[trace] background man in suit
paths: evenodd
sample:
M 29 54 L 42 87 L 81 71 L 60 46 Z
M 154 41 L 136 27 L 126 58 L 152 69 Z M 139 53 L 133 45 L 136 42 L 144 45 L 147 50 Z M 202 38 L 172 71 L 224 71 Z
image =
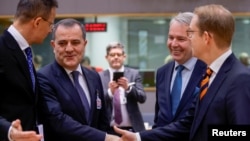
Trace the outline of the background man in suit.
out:
M 193 17 L 193 13 L 189 12 L 181 13 L 171 19 L 168 36 L 167 45 L 171 55 L 174 61 L 172 61 L 159 68 L 157 71 L 156 80 L 156 98 L 155 113 L 154 124 L 153 128 L 164 126 L 169 123 L 177 120 L 184 117 L 186 112 L 190 107 L 193 100 L 198 95 L 199 89 L 199 84 L 203 74 L 206 68 L 206 64 L 194 57 L 192 57 L 192 49 L 190 40 L 187 35 L 186 32 Z M 175 78 L 177 75 L 179 65 L 185 66 L 181 73 L 182 73 L 182 84 L 180 90 L 180 96 L 178 96 L 179 104 L 172 102 L 174 91 L 173 92 L 174 86 L 173 88 Z M 174 113 L 172 112 L 177 111 Z
M 87 44 L 85 27 L 79 22 L 73 19 L 63 19 L 56 24 L 52 32 L 51 46 L 53 47 L 53 51 L 55 55 L 55 61 L 45 66 L 38 71 L 38 77 L 41 88 L 42 101 L 44 112 L 44 118 L 45 140 L 50 141 L 107 141 L 119 139 L 119 137 L 113 135 L 109 135 L 105 132 L 109 126 L 106 110 L 102 85 L 100 78 L 97 72 L 89 70 L 88 68 L 82 67 L 80 63 L 84 54 L 86 45 Z
M 37 141 L 43 137 L 37 134 L 33 131 L 37 131 L 36 127 L 38 122 L 37 114 L 38 114 L 37 106 L 38 88 L 36 77 L 35 67 L 30 62 L 30 69 L 33 68 L 32 75 L 29 71 L 29 67 L 27 61 L 25 50 L 31 50 L 31 45 L 41 43 L 51 30 L 55 17 L 56 11 L 58 4 L 56 0 L 20 0 L 18 4 L 13 24 L 6 30 L 4 32 L 0 38 L 0 84 L 1 88 L 0 97 L 0 141 L 14 140 L 17 141 L 23 140 L 28 141 L 28 140 Z
M 152 130 L 142 132 L 135 134 L 116 128 L 115 129 L 117 132 L 123 134 L 123 140 L 135 141 L 136 140 L 158 140 L 156 141 L 165 140 L 177 140 L 184 136 L 189 134 L 189 140 L 191 141 L 208 141 L 208 137 L 213 135 L 208 125 L 222 125 L 229 130 L 238 131 L 237 127 L 231 125 L 250 125 L 250 112 L 248 108 L 250 105 L 250 72 L 236 57 L 232 51 L 231 46 L 235 25 L 234 19 L 230 11 L 229 11 L 220 5 L 212 5 L 214 4 L 197 7 L 194 11 L 195 16 L 192 19 L 190 27 L 187 31 L 187 35 L 191 40 L 194 56 L 195 56 L 205 62 L 212 71 L 210 78 L 206 76 L 209 81 L 207 92 L 205 95 L 197 97 L 197 100 L 184 118 L 163 127 L 156 128 Z M 249 134 L 245 137 L 238 137 L 241 140 L 249 140 Z M 181 139 L 184 140 L 188 140 L 188 139 Z
M 116 125 L 120 128 L 132 131 L 140 131 L 145 130 L 144 123 L 141 113 L 139 109 L 138 102 L 143 103 L 146 101 L 146 95 L 142 84 L 142 80 L 138 70 L 126 67 L 124 67 L 124 62 L 126 58 L 126 53 L 125 55 L 124 47 L 121 43 L 117 42 L 112 42 L 107 46 L 106 53 L 106 58 L 108 62 L 110 67 L 106 70 L 100 73 L 105 95 L 105 100 L 106 100 L 111 130 L 108 132 L 115 134 L 113 130 L 113 126 Z M 121 102 L 120 103 L 122 114 L 122 122 L 118 124 L 115 120 L 114 113 L 115 108 L 113 104 L 114 96 L 116 90 L 119 90 L 121 95 L 119 98 Z M 121 77 L 116 81 L 113 80 L 113 72 L 124 72 L 124 77 Z

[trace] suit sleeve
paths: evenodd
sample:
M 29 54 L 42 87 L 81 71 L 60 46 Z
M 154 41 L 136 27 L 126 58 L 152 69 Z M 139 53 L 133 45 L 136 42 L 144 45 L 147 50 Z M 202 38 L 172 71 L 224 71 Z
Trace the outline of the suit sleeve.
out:
M 132 85 L 132 88 L 130 92 L 128 94 L 127 92 L 127 97 L 132 97 L 138 101 L 140 103 L 144 103 L 146 100 L 146 94 L 144 90 L 144 88 L 142 84 L 142 79 L 139 73 L 139 71 L 135 70 L 135 74 L 134 79 L 135 85 Z
M 62 111 L 61 106 L 59 102 L 60 101 L 57 97 L 57 94 L 55 89 L 51 81 L 49 78 L 51 76 L 47 76 L 47 77 L 40 73 L 38 73 L 38 78 L 40 83 L 41 91 L 41 95 L 43 112 L 45 116 L 45 120 L 49 125 L 53 125 L 50 127 L 56 132 L 63 135 L 70 136 L 76 140 L 89 140 L 87 139 L 103 140 L 105 139 L 106 133 L 100 130 L 93 128 L 88 125 L 81 124 L 81 123 L 75 120 L 70 116 L 66 114 Z

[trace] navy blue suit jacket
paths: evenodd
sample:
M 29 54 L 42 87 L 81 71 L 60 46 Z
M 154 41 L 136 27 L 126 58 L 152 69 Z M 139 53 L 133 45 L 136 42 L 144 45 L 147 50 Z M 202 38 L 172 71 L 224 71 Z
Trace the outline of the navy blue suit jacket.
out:
M 17 119 L 21 119 L 22 130 L 35 130 L 36 126 L 37 116 L 37 99 L 38 94 L 37 83 L 36 85 L 35 92 L 33 92 L 32 81 L 30 75 L 26 58 L 23 52 L 20 48 L 17 42 L 13 37 L 8 31 L 4 31 L 4 32 L 0 38 L 0 85 L 1 89 L 0 94 L 0 140 L 8 140 L 7 137 L 8 131 L 12 121 Z M 36 79 L 36 72 L 35 77 Z
M 157 70 L 156 81 L 156 96 L 155 113 L 154 124 L 153 128 L 160 127 L 164 126 L 172 122 L 184 117 L 186 112 L 190 107 L 192 102 L 199 92 L 199 85 L 203 75 L 206 69 L 206 65 L 203 61 L 197 60 L 195 64 L 194 69 L 189 80 L 178 107 L 175 115 L 173 116 L 172 112 L 171 97 L 171 81 L 174 68 L 175 62 L 173 61 L 161 67 Z
M 214 80 L 211 84 L 207 92 L 202 101 L 199 101 L 199 98 L 193 103 L 191 108 L 187 112 L 185 117 L 177 121 L 162 127 L 157 128 L 153 130 L 142 132 L 139 133 L 143 141 L 155 140 L 159 141 L 172 140 L 189 140 L 187 139 L 180 139 L 186 135 L 190 135 L 189 138 L 190 141 L 208 141 L 208 125 L 234 125 L 232 124 L 240 125 L 245 124 L 250 125 L 250 113 L 249 109 L 250 105 L 250 71 L 244 66 L 239 61 L 232 53 L 225 61 L 219 71 Z
M 70 79 L 66 71 L 57 63 L 55 62 L 42 68 L 38 72 L 38 78 L 40 83 L 41 89 L 42 108 L 44 112 L 43 118 L 44 116 L 45 140 L 48 141 L 53 141 L 57 140 L 64 141 L 73 141 L 94 140 L 92 141 L 100 140 L 104 140 L 106 132 L 109 126 L 108 118 L 106 112 L 103 90 L 101 81 L 98 73 L 83 67 L 82 68 L 83 75 L 85 76 L 90 95 L 91 101 L 90 122 L 87 122 L 84 113 L 84 108 L 79 96 Z M 101 102 L 101 108 L 97 108 L 97 98 L 100 98 Z

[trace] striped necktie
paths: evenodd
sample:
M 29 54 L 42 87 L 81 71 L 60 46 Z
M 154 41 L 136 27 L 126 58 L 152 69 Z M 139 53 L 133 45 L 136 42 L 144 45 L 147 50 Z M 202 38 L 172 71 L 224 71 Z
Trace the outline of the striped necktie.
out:
M 201 86 L 200 91 L 200 100 L 204 97 L 208 89 L 209 80 L 213 72 L 210 68 L 207 68 L 206 73 L 202 81 L 201 82 L 200 88 Z

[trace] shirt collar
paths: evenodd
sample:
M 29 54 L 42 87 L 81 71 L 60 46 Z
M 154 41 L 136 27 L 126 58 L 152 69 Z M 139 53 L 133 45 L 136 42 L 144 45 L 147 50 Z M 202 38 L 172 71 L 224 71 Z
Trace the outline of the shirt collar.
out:
M 19 46 L 21 49 L 21 50 L 25 50 L 26 48 L 30 46 L 26 40 L 16 28 L 12 25 L 6 30 L 13 36 L 13 37 L 17 42 Z

